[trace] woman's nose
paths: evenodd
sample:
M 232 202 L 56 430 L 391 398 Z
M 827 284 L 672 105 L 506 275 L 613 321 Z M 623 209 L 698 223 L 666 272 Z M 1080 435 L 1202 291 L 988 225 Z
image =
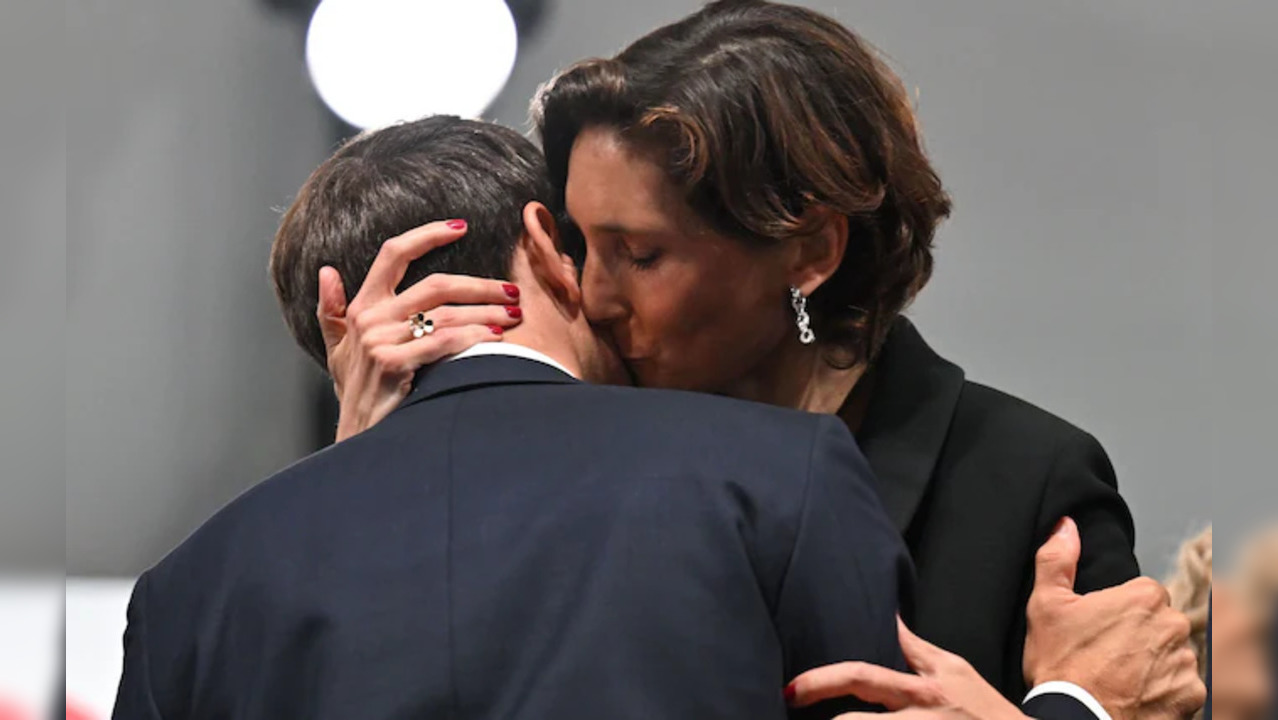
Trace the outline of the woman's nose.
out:
M 625 307 L 618 291 L 616 283 L 602 263 L 588 254 L 582 272 L 582 300 L 587 320 L 593 325 L 606 325 L 616 322 L 625 316 Z

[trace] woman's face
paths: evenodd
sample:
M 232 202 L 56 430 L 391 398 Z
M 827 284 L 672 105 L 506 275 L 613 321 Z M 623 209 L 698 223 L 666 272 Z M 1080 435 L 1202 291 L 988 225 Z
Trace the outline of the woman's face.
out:
M 612 338 L 639 385 L 727 394 L 780 347 L 793 331 L 792 312 L 788 304 L 788 270 L 793 260 L 787 243 L 760 249 L 718 234 L 697 218 L 655 160 L 623 142 L 614 131 L 598 128 L 584 130 L 577 138 L 570 159 L 566 193 L 567 211 L 586 239 L 587 256 L 582 271 L 583 300 L 589 321 Z
M 1218 584 L 1213 588 L 1212 629 L 1212 693 L 1213 715 L 1218 720 L 1250 720 L 1262 717 L 1271 694 L 1264 636 L 1253 613 L 1225 584 Z

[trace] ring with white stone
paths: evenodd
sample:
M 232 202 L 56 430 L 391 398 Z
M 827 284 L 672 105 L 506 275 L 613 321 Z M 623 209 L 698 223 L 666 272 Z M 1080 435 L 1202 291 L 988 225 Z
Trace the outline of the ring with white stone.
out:
M 419 339 L 434 332 L 436 328 L 433 320 L 427 318 L 424 312 L 418 312 L 411 317 L 409 322 L 413 338 Z

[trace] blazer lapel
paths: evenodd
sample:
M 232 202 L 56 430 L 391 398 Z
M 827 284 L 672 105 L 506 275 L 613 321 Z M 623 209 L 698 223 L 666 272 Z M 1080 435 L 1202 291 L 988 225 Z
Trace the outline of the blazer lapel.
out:
M 486 355 L 438 363 L 420 371 L 415 379 L 414 388 L 400 405 L 399 409 L 441 396 L 488 386 L 522 384 L 575 384 L 581 382 L 558 369 L 547 364 L 523 358 L 503 355 Z
M 874 473 L 881 501 L 897 529 L 904 534 L 908 529 L 929 486 L 942 451 L 965 380 L 964 370 L 935 354 L 908 319 L 899 318 L 893 327 L 874 366 L 875 385 L 857 440 Z

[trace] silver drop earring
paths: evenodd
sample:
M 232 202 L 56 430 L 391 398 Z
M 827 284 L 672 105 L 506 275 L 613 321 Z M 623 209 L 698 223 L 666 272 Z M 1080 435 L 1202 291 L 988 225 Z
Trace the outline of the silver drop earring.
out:
M 810 326 L 810 317 L 807 311 L 807 299 L 798 288 L 790 286 L 791 304 L 796 315 L 796 325 L 798 329 L 800 342 L 806 346 L 814 342 L 815 336 Z

